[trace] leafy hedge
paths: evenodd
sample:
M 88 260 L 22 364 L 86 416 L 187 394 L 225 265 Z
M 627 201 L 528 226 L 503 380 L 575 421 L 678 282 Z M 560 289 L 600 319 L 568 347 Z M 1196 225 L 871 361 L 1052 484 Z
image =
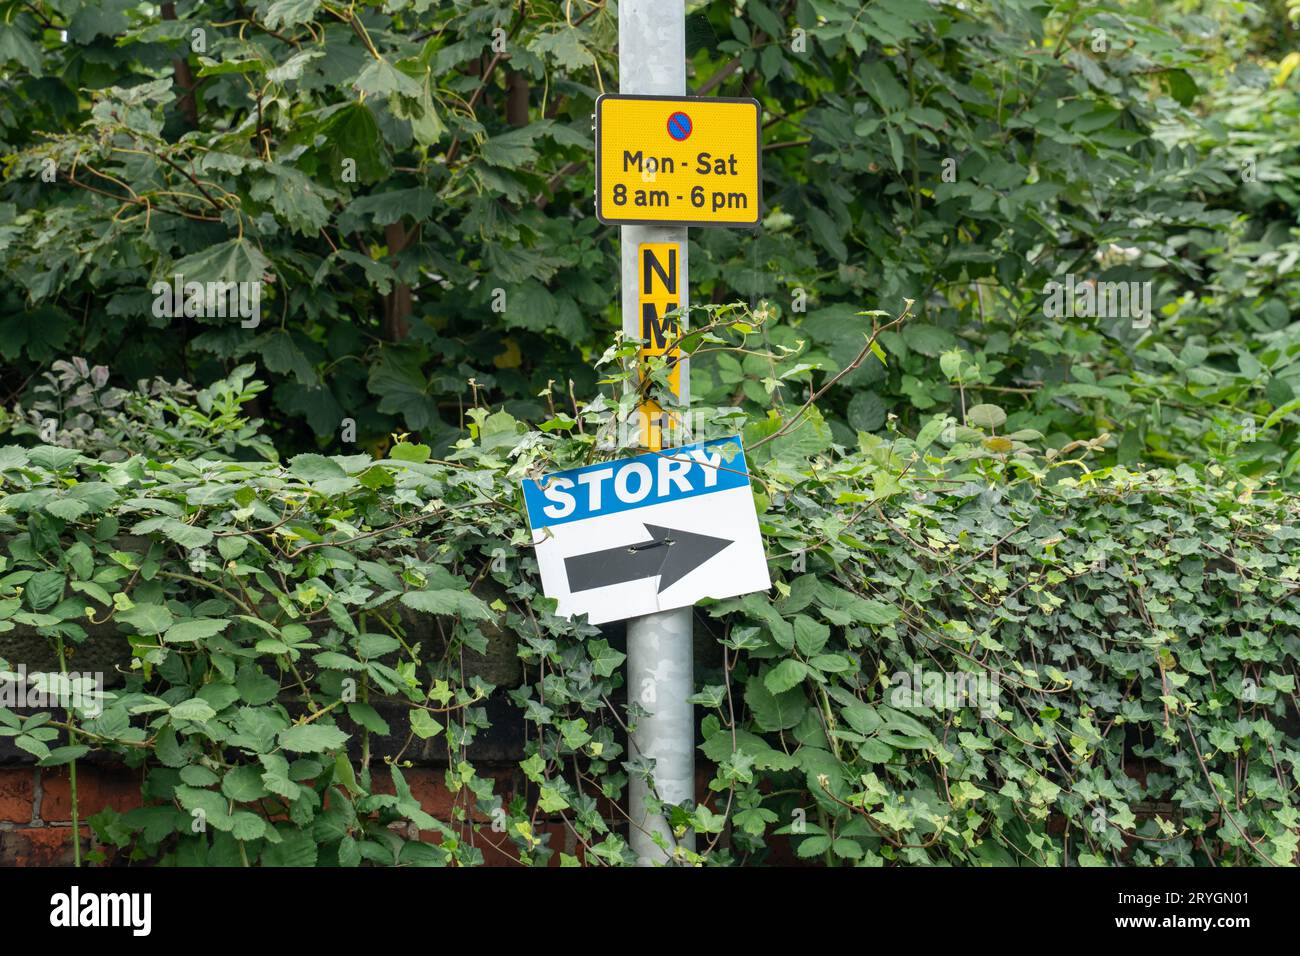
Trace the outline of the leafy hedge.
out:
M 743 429 L 776 585 L 771 593 L 702 606 L 696 614 L 702 750 L 716 768 L 708 801 L 672 812 L 709 864 L 764 861 L 780 840 L 824 862 L 1291 864 L 1297 851 L 1297 500 L 1274 486 L 1300 482 L 1300 241 L 1295 237 L 1300 61 L 1276 32 L 1281 6 L 815 0 L 693 4 L 688 24 L 689 85 L 697 94 L 754 95 L 763 105 L 767 209 L 757 235 L 704 230 L 692 244 L 691 372 L 692 395 Z M 590 109 L 614 78 L 614 6 L 496 0 L 339 7 L 310 0 L 162 3 L 0 3 L 0 111 L 0 305 L 0 436 L 33 447 L 0 447 L 0 655 L 16 666 L 37 641 L 70 670 L 106 641 L 133 664 L 103 713 L 0 714 L 0 731 L 48 767 L 107 751 L 141 769 L 146 808 L 93 820 L 101 839 L 139 860 L 271 863 L 480 863 L 482 819 L 504 826 L 522 862 L 553 856 L 542 821 L 563 819 L 589 864 L 630 862 L 617 802 L 644 765 L 626 760 L 624 727 L 641 709 L 625 699 L 617 628 L 605 633 L 546 614 L 515 490 L 520 476 L 591 460 L 633 398 L 585 400 L 635 344 L 612 339 L 616 235 L 591 217 Z M 174 276 L 264 284 L 259 326 L 153 313 L 151 288 Z M 1150 319 L 1044 320 L 1043 284 L 1064 277 L 1153 283 Z M 470 749 L 507 713 L 528 727 L 525 794 L 501 793 Z M 428 817 L 401 777 L 406 753 L 445 746 L 454 818 Z M 902 299 L 910 321 L 881 326 L 859 303 Z M 475 659 L 506 646 L 519 668 L 483 669 Z
M 592 357 L 604 351 L 617 327 L 617 231 L 594 220 L 591 117 L 596 96 L 617 86 L 615 5 L 503 0 L 336 5 L 310 0 L 199 0 L 142 7 L 117 0 L 4 0 L 0 82 L 0 307 L 15 320 L 0 324 L 0 404 L 30 402 L 29 386 L 55 357 L 77 354 L 111 366 L 119 384 L 158 374 L 203 386 L 254 360 L 268 386 L 261 410 L 282 452 L 333 450 L 347 421 L 360 448 L 382 449 L 391 430 L 411 430 L 441 452 L 461 435 L 463 409 L 483 397 L 521 417 L 539 418 L 548 381 L 593 391 Z M 777 364 L 754 356 L 698 355 L 690 384 L 698 401 L 778 410 L 846 365 L 860 343 L 859 302 L 915 299 L 918 321 L 900 333 L 891 368 L 863 367 L 821 410 L 846 444 L 858 429 L 881 433 L 891 411 L 910 428 L 972 396 L 1006 403 L 1014 425 L 1068 441 L 1108 432 L 1107 463 L 1200 461 L 1209 455 L 1300 482 L 1300 350 L 1296 223 L 1300 72 L 1276 59 L 1284 10 L 1260 5 L 896 0 L 716 0 L 690 5 L 687 86 L 699 95 L 755 96 L 763 106 L 766 209 L 761 231 L 699 230 L 690 248 L 693 301 L 768 303 L 772 344 L 794 350 Z M 1155 313 L 1141 329 L 1126 319 L 1045 321 L 1043 286 L 1068 274 L 1105 281 L 1152 281 Z M 152 285 L 180 273 L 190 280 L 264 281 L 262 323 L 249 330 L 227 319 L 154 315 Z M 773 395 L 774 368 L 788 383 Z
M 1030 434 L 1000 441 L 936 416 L 916 438 L 860 436 L 860 446 L 807 459 L 753 454 L 756 496 L 775 581 L 773 592 L 701 606 L 696 631 L 716 655 L 698 674 L 702 751 L 716 768 L 704 803 L 671 811 L 675 824 L 700 833 L 696 853 L 676 851 L 683 862 L 762 862 L 779 839 L 826 863 L 1292 864 L 1297 852 L 1300 747 L 1294 679 L 1300 651 L 1300 500 L 1221 472 L 1088 470 L 1088 448 L 1039 453 Z M 482 861 L 481 819 L 502 820 L 521 862 L 542 862 L 553 854 L 538 824 L 562 818 L 591 865 L 632 862 L 614 803 L 646 765 L 626 761 L 623 726 L 642 711 L 622 703 L 622 654 L 608 634 L 546 614 L 516 494 L 518 477 L 570 461 L 591 447 L 584 426 L 532 432 L 505 413 L 475 410 L 473 436 L 436 461 L 427 447 L 399 441 L 388 459 L 302 455 L 285 464 L 133 457 L 112 463 L 57 446 L 0 447 L 0 631 L 37 630 L 67 661 L 91 630 L 113 625 L 134 659 L 101 715 L 0 711 L 0 731 L 50 767 L 104 749 L 141 768 L 146 807 L 92 820 L 101 838 L 137 859 L 169 862 L 472 865 Z M 372 755 L 370 737 L 395 729 L 399 738 L 442 741 L 449 785 L 463 801 L 459 820 L 437 820 L 420 809 L 396 763 Z M 519 711 L 528 728 L 526 794 L 504 795 L 470 761 L 466 747 L 489 726 L 487 702 L 493 695 Z M 492 688 L 463 664 L 462 650 L 482 647 L 501 630 L 516 642 L 524 676 L 518 687 Z M 405 716 L 390 728 L 376 704 L 400 702 Z M 415 841 L 398 821 L 435 834 L 439 843 Z M 413 637 L 423 615 L 429 640 Z

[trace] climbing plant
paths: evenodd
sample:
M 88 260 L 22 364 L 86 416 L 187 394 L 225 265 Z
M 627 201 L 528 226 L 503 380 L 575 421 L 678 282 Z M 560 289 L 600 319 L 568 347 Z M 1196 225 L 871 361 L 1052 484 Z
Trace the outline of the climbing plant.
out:
M 935 415 L 916 436 L 860 434 L 856 446 L 801 453 L 799 430 L 780 438 L 765 419 L 745 427 L 774 590 L 698 607 L 700 752 L 713 773 L 702 801 L 668 809 L 679 837 L 695 831 L 697 848 L 668 847 L 682 863 L 754 864 L 783 849 L 830 864 L 915 863 L 1277 865 L 1293 862 L 1297 841 L 1296 626 L 1300 621 L 1300 501 L 1214 467 L 1151 471 L 1092 465 L 1099 443 L 1053 449 L 1027 429 L 1005 435 L 991 405 L 977 427 Z M 653 778 L 653 766 L 626 754 L 625 731 L 644 709 L 625 695 L 618 635 L 549 614 L 521 513 L 519 479 L 588 458 L 615 409 L 599 400 L 529 428 L 505 411 L 470 410 L 471 434 L 438 459 L 427 445 L 397 440 L 386 457 L 301 454 L 282 464 L 210 456 L 106 460 L 54 445 L 0 448 L 0 648 L 24 633 L 45 638 L 70 670 L 87 641 L 121 642 L 125 682 L 94 706 L 24 715 L 0 707 L 0 732 L 47 767 L 105 750 L 141 770 L 143 807 L 90 820 L 103 844 L 136 859 L 191 863 L 478 865 L 503 828 L 519 862 L 631 863 L 619 802 L 633 773 Z M 504 792 L 471 756 L 495 694 L 526 729 L 523 791 Z M 447 819 L 431 816 L 412 795 L 402 771 L 415 744 L 438 749 L 457 805 Z M 521 666 L 510 686 L 493 687 L 473 661 L 491 645 L 508 649 Z M 556 848 L 546 823 L 573 835 L 573 853 Z

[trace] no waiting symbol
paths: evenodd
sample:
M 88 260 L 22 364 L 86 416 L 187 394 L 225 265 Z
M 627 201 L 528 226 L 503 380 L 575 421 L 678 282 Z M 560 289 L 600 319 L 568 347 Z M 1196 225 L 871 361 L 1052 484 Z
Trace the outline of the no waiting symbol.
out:
M 690 136 L 693 127 L 691 119 L 686 113 L 678 111 L 668 117 L 667 128 L 670 136 L 677 141 L 684 141 Z

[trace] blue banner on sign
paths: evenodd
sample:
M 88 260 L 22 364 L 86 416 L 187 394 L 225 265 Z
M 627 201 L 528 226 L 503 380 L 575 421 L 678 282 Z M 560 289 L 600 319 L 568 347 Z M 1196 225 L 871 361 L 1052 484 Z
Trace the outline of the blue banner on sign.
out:
M 528 479 L 522 483 L 530 525 L 535 530 L 542 528 L 741 487 L 749 487 L 749 477 L 740 437 L 732 437 L 688 445 L 548 475 L 539 481 Z

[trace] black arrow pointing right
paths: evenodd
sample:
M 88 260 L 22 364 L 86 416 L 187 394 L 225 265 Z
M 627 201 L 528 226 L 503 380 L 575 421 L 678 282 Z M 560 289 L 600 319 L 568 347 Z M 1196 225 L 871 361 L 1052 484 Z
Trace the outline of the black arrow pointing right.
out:
M 566 558 L 565 565 L 571 593 L 659 576 L 657 592 L 661 592 L 731 545 L 735 541 L 689 532 L 645 524 L 650 540 Z

